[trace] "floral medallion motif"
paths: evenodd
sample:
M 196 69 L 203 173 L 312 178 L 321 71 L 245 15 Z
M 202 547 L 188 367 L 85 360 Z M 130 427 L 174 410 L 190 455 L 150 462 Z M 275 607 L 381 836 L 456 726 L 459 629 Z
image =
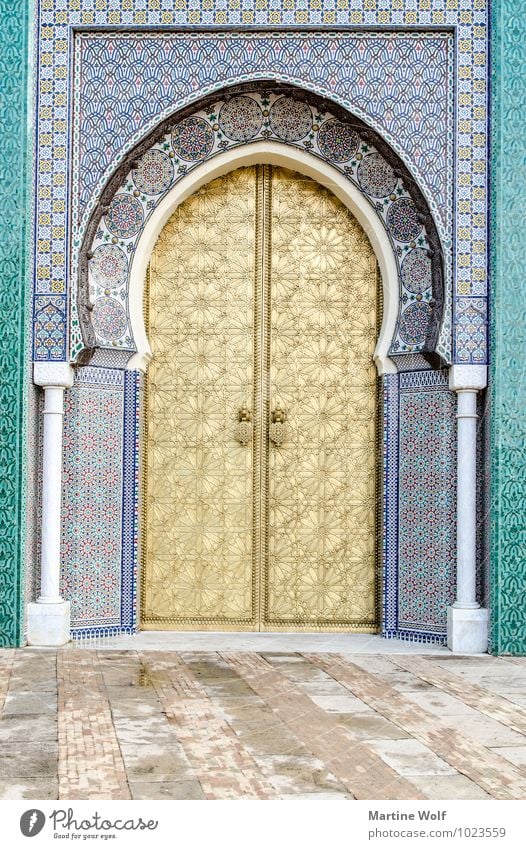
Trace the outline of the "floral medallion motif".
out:
M 416 207 L 411 198 L 403 197 L 393 202 L 389 208 L 387 215 L 387 225 L 393 237 L 401 242 L 409 242 L 415 239 L 423 228 L 418 219 L 418 215 Z
M 261 128 L 263 121 L 263 115 L 260 106 L 254 98 L 245 96 L 236 96 L 225 102 L 221 108 L 219 116 L 219 124 L 221 129 L 226 136 L 237 141 L 246 141 L 255 136 Z
M 359 139 L 356 133 L 350 128 L 335 117 L 324 122 L 319 131 L 318 136 L 318 145 L 322 154 L 328 159 L 340 162 L 348 161 L 355 153 L 358 147 Z
M 208 155 L 212 148 L 214 143 L 214 133 L 211 126 L 202 118 L 197 116 L 193 116 L 184 119 L 177 124 L 172 131 L 172 144 L 177 155 L 182 159 L 188 161 L 199 161 L 203 159 Z
M 158 149 L 153 149 L 146 152 L 141 159 L 136 170 L 133 171 L 133 180 L 138 190 L 146 194 L 154 195 L 165 191 L 170 185 L 173 179 L 173 166 L 169 156 Z
M 431 286 L 432 281 L 431 266 L 431 262 L 426 250 L 419 248 L 415 248 L 407 254 L 402 264 L 401 271 L 401 276 L 404 284 L 410 292 L 418 294 L 423 292 Z
M 111 341 L 119 339 L 124 334 L 127 324 L 127 319 L 125 311 L 121 304 L 115 298 L 108 298 L 104 297 L 96 300 L 93 307 L 92 318 L 93 326 L 97 335 L 103 339 Z
M 105 217 L 108 230 L 115 236 L 122 238 L 130 238 L 136 235 L 142 227 L 143 221 L 143 208 L 139 199 L 127 194 L 118 194 L 113 198 L 108 211 Z
M 286 141 L 296 141 L 301 139 L 309 133 L 312 127 L 312 115 L 310 107 L 307 103 L 284 96 L 275 101 L 270 112 L 270 126 L 274 133 L 280 138 Z
M 113 288 L 121 285 L 126 281 L 128 264 L 126 256 L 122 250 L 116 245 L 105 245 L 96 249 L 90 264 L 90 270 L 94 281 L 101 286 Z
M 402 314 L 399 331 L 402 338 L 407 344 L 414 345 L 422 344 L 425 338 L 429 320 L 430 310 L 429 304 L 424 302 L 417 302 L 409 305 Z
M 378 153 L 372 153 L 364 158 L 360 163 L 357 170 L 357 174 L 360 185 L 364 192 L 375 198 L 384 197 L 393 192 L 397 182 L 397 178 L 392 168 L 382 156 Z

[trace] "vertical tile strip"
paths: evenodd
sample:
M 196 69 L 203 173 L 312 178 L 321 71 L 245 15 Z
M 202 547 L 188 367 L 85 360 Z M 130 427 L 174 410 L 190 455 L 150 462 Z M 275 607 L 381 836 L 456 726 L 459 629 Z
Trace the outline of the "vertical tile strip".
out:
M 121 567 L 121 627 L 123 632 L 135 632 L 137 625 L 138 539 L 139 468 L 139 425 L 140 403 L 140 373 L 136 371 L 124 371 L 123 436 L 122 516 Z
M 0 646 L 17 646 L 21 643 L 22 556 L 24 537 L 26 410 L 26 266 L 28 225 L 27 194 L 28 161 L 27 156 L 27 127 L 26 114 L 28 69 L 27 52 L 28 22 L 28 0 L 0 0 L 0 21 L 2 36 L 0 47 L 0 106 L 2 143 L 0 147 L 0 168 L 3 178 L 0 185 L 0 300 L 3 328 L 0 337 L 0 494 L 2 505 L 0 513 Z
M 492 86 L 490 211 L 491 241 L 490 264 L 492 287 L 491 310 L 491 372 L 490 379 L 491 401 L 491 590 L 490 650 L 496 654 L 526 654 L 526 627 L 524 613 L 524 591 L 526 575 L 526 532 L 524 524 L 524 505 L 526 501 L 526 462 L 524 448 L 526 441 L 526 383 L 524 376 L 526 357 L 526 334 L 524 330 L 526 311 L 526 288 L 524 284 L 524 196 L 526 180 L 526 135 L 524 131 L 524 103 L 526 99 L 526 3 L 522 0 L 497 0 L 491 3 L 492 16 L 491 39 L 491 82 Z

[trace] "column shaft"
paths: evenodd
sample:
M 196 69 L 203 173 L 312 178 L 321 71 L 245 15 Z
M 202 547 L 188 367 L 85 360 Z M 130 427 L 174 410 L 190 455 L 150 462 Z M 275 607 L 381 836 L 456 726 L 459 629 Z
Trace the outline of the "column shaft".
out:
M 60 595 L 60 562 L 61 516 L 62 454 L 63 407 L 64 387 L 45 386 L 43 449 L 42 533 L 41 542 L 41 591 L 38 603 L 62 603 Z
M 480 607 L 476 599 L 476 541 L 477 517 L 476 512 L 477 468 L 477 395 L 487 384 L 486 366 L 459 364 L 450 368 L 450 388 L 457 392 L 457 577 L 456 600 L 447 613 L 447 642 L 450 649 L 461 654 L 487 652 L 488 626 L 488 611 Z
M 472 389 L 462 389 L 457 392 L 458 397 L 457 418 L 457 577 L 457 597 L 454 606 L 462 608 L 475 608 L 479 607 L 476 601 L 476 463 L 477 391 Z
M 43 646 L 61 646 L 70 640 L 70 602 L 62 599 L 60 595 L 61 496 L 62 484 L 62 450 L 64 406 L 64 390 L 73 386 L 73 369 L 65 362 L 52 363 L 51 362 L 34 363 L 33 381 L 44 388 L 43 436 L 42 514 L 41 537 L 41 581 L 40 594 L 36 602 L 29 603 L 27 613 L 27 640 L 30 645 Z

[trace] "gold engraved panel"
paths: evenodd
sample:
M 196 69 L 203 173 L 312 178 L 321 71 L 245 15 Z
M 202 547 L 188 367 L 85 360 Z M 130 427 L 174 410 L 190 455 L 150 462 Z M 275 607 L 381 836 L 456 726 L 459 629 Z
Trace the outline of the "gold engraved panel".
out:
M 372 358 L 376 337 L 377 311 L 377 265 L 371 245 L 357 221 L 334 195 L 309 179 L 282 169 L 273 169 L 271 212 L 270 405 L 286 410 L 285 439 L 281 447 L 270 446 L 269 469 L 268 559 L 264 579 L 264 619 L 267 627 L 376 630 L 377 620 L 375 597 L 376 479 L 376 373 Z
M 142 597 L 142 620 L 144 628 L 212 628 L 257 629 L 256 586 L 252 555 L 253 468 L 251 447 L 242 447 L 235 439 L 237 410 L 245 404 L 251 407 L 254 391 L 253 365 L 255 244 L 255 169 L 241 169 L 225 178 L 214 180 L 180 205 L 164 228 L 155 247 L 150 263 L 149 332 L 153 353 L 147 380 L 147 422 L 145 470 L 146 519 Z
M 348 210 L 328 191 L 311 180 L 283 169 L 262 166 L 240 169 L 207 185 L 179 207 L 164 229 L 152 254 L 147 309 L 153 357 L 148 373 L 146 407 L 144 572 L 142 586 L 143 628 L 266 630 L 376 630 L 375 524 L 376 430 L 376 374 L 372 362 L 377 322 L 376 260 L 365 234 Z M 246 404 L 252 413 L 253 443 L 242 447 L 236 439 L 237 410 Z M 280 447 L 271 441 L 270 416 L 277 406 L 287 413 Z

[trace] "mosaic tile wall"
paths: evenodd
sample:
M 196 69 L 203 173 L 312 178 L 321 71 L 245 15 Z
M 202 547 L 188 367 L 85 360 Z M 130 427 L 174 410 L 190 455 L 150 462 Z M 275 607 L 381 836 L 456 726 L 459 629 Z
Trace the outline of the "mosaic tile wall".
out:
M 25 393 L 26 389 L 26 301 L 27 217 L 27 192 L 28 170 L 26 129 L 27 43 L 27 10 L 24 0 L 0 0 L 0 25 L 2 33 L 0 44 L 0 107 L 2 142 L 0 149 L 0 278 L 0 312 L 2 319 L 0 341 L 0 646 L 14 646 L 19 644 L 22 630 L 22 583 L 25 510 L 25 449 L 26 427 Z
M 349 68 L 357 65 L 346 56 L 330 63 L 327 75 L 326 52 L 306 30 L 320 26 L 334 29 L 332 52 L 345 36 L 337 29 L 379 27 L 385 39 L 393 27 L 416 27 L 431 31 L 448 27 L 456 29 L 455 84 L 457 98 L 455 106 L 456 134 L 453 138 L 449 123 L 441 123 L 440 162 L 444 147 L 454 145 L 454 312 L 455 320 L 454 361 L 485 363 L 486 356 L 486 73 L 487 0 L 309 0 L 180 0 L 39 0 L 36 37 L 40 69 L 37 82 L 38 130 L 37 216 L 38 250 L 35 259 L 35 357 L 42 360 L 66 358 L 66 299 L 69 240 L 75 220 L 67 221 L 69 201 L 85 200 L 99 184 L 97 162 L 105 168 L 122 153 L 123 137 L 129 145 L 134 132 L 135 115 L 142 115 L 149 104 L 166 111 L 199 93 L 232 81 L 276 74 L 277 66 L 287 67 L 283 74 L 292 73 L 285 46 L 302 33 L 300 80 L 330 92 L 355 88 Z M 362 65 L 363 98 L 353 97 L 351 105 L 373 124 L 382 114 L 385 134 L 392 133 L 411 169 L 420 174 L 423 191 L 431 195 L 430 204 L 443 208 L 442 198 L 448 184 L 433 176 L 431 141 L 436 84 L 431 61 L 407 74 L 413 62 L 374 60 L 376 72 L 370 72 L 372 53 Z M 153 57 L 144 45 L 136 52 L 125 49 L 111 74 L 103 70 L 92 83 L 96 108 L 103 98 L 107 116 L 101 128 L 95 113 L 86 117 L 88 137 L 71 148 L 71 115 L 75 108 L 72 72 L 74 45 L 72 30 L 95 25 L 116 31 L 106 34 L 106 62 L 111 62 L 118 38 L 125 44 L 129 27 L 188 27 L 188 32 L 176 35 L 157 34 L 161 42 Z M 141 82 L 124 112 L 119 102 L 119 90 L 128 88 L 130 72 Z M 187 42 L 182 62 L 173 61 L 168 45 L 181 43 L 185 37 Z M 155 101 L 158 79 L 168 91 L 168 102 Z M 285 26 L 292 32 L 254 33 L 253 28 Z M 76 190 L 70 199 L 67 176 L 74 165 Z M 393 50 L 408 34 L 403 32 L 389 35 Z M 255 60 L 265 38 L 266 68 Z M 375 112 L 366 86 L 382 99 Z M 172 90 L 175 69 L 181 69 L 182 83 Z M 81 196 L 80 170 L 87 173 L 86 192 Z M 228 49 L 228 38 L 236 40 L 235 53 Z M 249 28 L 235 36 L 227 31 L 241 27 Z M 222 32 L 201 32 L 208 26 L 218 27 Z M 395 93 L 404 89 L 410 94 L 401 100 Z M 358 41 L 366 36 L 350 33 Z
M 384 379 L 384 569 L 384 606 L 383 631 L 385 636 L 427 642 L 445 643 L 447 607 L 454 601 L 455 588 L 456 534 L 456 457 L 455 416 L 456 394 L 449 391 L 447 373 L 427 370 L 388 375 Z
M 139 377 L 137 373 L 113 369 L 84 367 L 78 369 L 73 388 L 66 393 L 63 477 L 64 481 L 61 592 L 71 603 L 72 636 L 105 635 L 122 632 L 132 633 L 136 626 L 138 450 L 138 403 Z
M 492 35 L 492 195 L 491 199 L 492 249 L 491 259 L 492 301 L 491 410 L 492 423 L 491 442 L 492 465 L 491 474 L 491 603 L 490 648 L 495 654 L 526 654 L 526 527 L 524 519 L 526 499 L 526 385 L 525 374 L 526 352 L 526 288 L 524 284 L 524 190 L 526 183 L 526 136 L 524 130 L 524 106 L 526 99 L 526 0 L 500 0 L 493 4 Z
M 32 378 L 32 364 L 28 364 L 27 435 L 26 503 L 26 531 L 24 584 L 25 588 L 23 634 L 27 635 L 27 603 L 35 601 L 40 589 L 40 559 L 42 471 L 43 402 L 44 394 L 41 388 L 34 385 Z

